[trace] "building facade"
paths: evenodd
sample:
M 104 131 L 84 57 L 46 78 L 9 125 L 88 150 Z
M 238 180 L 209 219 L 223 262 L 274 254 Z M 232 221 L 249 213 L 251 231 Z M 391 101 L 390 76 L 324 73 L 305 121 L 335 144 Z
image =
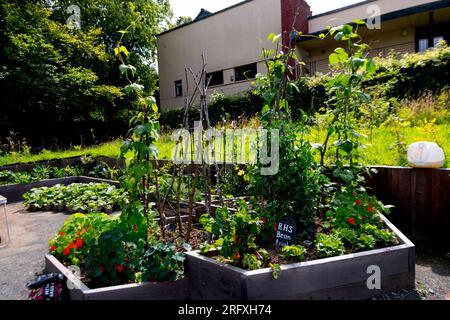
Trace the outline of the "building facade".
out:
M 161 111 L 166 111 L 184 106 L 184 97 L 188 97 L 192 94 L 194 87 L 193 82 L 187 84 L 185 78 L 185 68 L 190 68 L 197 73 L 202 67 L 202 52 L 207 62 L 207 74 L 211 78 L 209 94 L 220 92 L 232 95 L 248 90 L 257 73 L 262 73 L 266 71 L 264 60 L 261 56 L 264 49 L 271 49 L 272 43 L 267 41 L 267 37 L 272 33 L 278 34 L 290 31 L 295 20 L 295 28 L 307 33 L 307 20 L 303 18 L 311 14 L 309 5 L 303 0 L 248 0 L 226 9 L 212 14 L 204 9 L 193 22 L 165 32 L 157 36 L 160 97 Z M 295 19 L 295 15 L 298 10 L 300 18 Z M 289 40 L 286 36 L 284 42 Z
M 289 44 L 292 25 L 299 32 L 309 35 L 317 35 L 327 32 L 327 26 L 336 26 L 359 20 L 367 20 L 368 26 L 361 27 L 359 32 L 372 49 L 372 56 L 386 55 L 392 50 L 402 53 L 412 53 L 422 51 L 434 46 L 441 40 L 450 41 L 450 0 L 369 0 L 318 15 L 313 15 L 306 0 L 248 0 L 215 13 L 211 13 L 203 9 L 193 22 L 165 32 L 157 36 L 158 50 L 158 62 L 160 81 L 160 105 L 162 112 L 183 107 L 185 97 L 190 97 L 193 91 L 193 82 L 189 86 L 185 79 L 185 67 L 197 71 L 202 67 L 202 53 L 206 59 L 208 76 L 211 80 L 209 94 L 220 92 L 230 95 L 236 94 L 250 89 L 256 74 L 266 72 L 265 63 L 261 55 L 264 49 L 272 49 L 274 45 L 266 40 L 270 33 L 283 34 L 283 45 Z M 297 66 L 295 76 L 310 75 L 329 72 L 328 56 L 338 45 L 331 37 L 321 40 L 310 37 L 299 36 L 296 40 L 297 58 L 306 64 Z
M 360 28 L 359 33 L 370 47 L 372 56 L 387 56 L 392 50 L 399 53 L 412 53 L 424 51 L 434 46 L 441 40 L 446 40 L 449 44 L 450 36 L 450 0 L 367 0 L 363 2 L 336 10 L 313 16 L 308 18 L 309 35 L 317 35 L 327 32 L 326 26 L 332 27 L 348 23 L 358 19 L 367 21 L 367 26 Z M 303 75 L 329 72 L 328 57 L 339 44 L 331 38 L 323 40 L 306 37 L 298 37 L 297 42 L 298 58 L 305 62 L 302 72 Z

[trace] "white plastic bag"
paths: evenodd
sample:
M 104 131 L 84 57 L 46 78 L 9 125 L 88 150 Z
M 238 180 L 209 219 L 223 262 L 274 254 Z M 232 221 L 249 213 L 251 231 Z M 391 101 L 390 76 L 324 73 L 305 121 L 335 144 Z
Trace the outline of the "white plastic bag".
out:
M 407 155 L 409 166 L 417 168 L 440 168 L 444 165 L 445 157 L 443 149 L 439 147 L 436 143 L 430 142 L 417 142 L 413 143 L 409 146 Z

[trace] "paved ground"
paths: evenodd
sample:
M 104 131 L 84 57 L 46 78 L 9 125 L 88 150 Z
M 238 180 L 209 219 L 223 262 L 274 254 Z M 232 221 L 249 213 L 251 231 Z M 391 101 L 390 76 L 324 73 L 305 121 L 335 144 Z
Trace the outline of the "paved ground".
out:
M 12 204 L 7 207 L 12 239 L 8 247 L 0 249 L 0 300 L 8 300 L 27 299 L 28 291 L 25 285 L 28 281 L 34 280 L 38 274 L 42 273 L 44 266 L 44 254 L 48 252 L 48 241 L 53 234 L 58 231 L 68 216 L 62 213 L 40 212 L 31 213 L 24 210 L 22 204 Z M 427 300 L 450 299 L 450 257 L 441 253 L 418 253 L 416 268 L 416 290 L 404 290 L 381 296 L 380 299 L 397 300 L 403 299 L 410 300 Z M 5 235 L 2 215 L 0 215 L 0 234 L 3 238 Z
M 51 237 L 53 233 L 57 232 L 69 215 L 61 214 L 63 213 L 40 212 L 27 212 L 21 204 L 12 204 L 7 206 L 8 216 L 11 234 L 11 241 L 7 247 L 0 249 L 0 300 L 12 300 L 27 299 L 28 295 L 28 290 L 25 286 L 27 282 L 35 279 L 37 274 L 41 274 L 44 268 L 44 256 L 48 251 L 48 241 Z M 3 212 L 0 212 L 0 234 L 2 238 L 6 237 L 4 226 Z

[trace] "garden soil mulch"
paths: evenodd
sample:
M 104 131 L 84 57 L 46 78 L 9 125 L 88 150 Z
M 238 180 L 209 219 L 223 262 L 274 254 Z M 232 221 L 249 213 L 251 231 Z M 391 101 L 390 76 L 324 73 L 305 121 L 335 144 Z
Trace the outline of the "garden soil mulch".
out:
M 48 251 L 48 241 L 59 229 L 69 216 L 63 213 L 41 212 L 28 212 L 21 203 L 7 205 L 7 208 L 11 234 L 11 241 L 7 247 L 0 249 L 0 300 L 23 300 L 28 298 L 28 290 L 25 286 L 27 282 L 35 279 L 37 275 L 42 274 L 44 267 L 44 256 Z M 403 290 L 383 295 L 377 298 L 385 300 L 433 300 L 450 299 L 450 255 L 443 253 L 431 253 L 419 252 L 417 256 L 416 269 L 416 290 Z M 6 237 L 2 216 L 0 223 L 0 234 L 1 238 Z

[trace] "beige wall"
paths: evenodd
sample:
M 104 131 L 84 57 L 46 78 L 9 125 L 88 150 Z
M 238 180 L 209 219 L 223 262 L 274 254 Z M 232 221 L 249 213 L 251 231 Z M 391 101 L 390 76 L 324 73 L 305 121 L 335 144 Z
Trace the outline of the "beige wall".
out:
M 262 47 L 266 48 L 270 45 L 265 41 L 270 33 L 281 33 L 281 6 L 279 0 L 254 0 L 200 21 L 162 35 L 158 36 L 158 62 L 159 70 L 161 107 L 162 111 L 182 107 L 184 102 L 184 97 L 175 98 L 175 81 L 182 80 L 184 93 L 190 96 L 193 86 L 190 78 L 190 92 L 186 93 L 186 86 L 184 73 L 185 67 L 191 67 L 195 72 L 201 69 L 201 56 L 204 52 L 208 65 L 207 72 L 224 70 L 224 85 L 211 88 L 210 93 L 217 91 L 233 94 L 250 87 L 252 81 L 244 81 L 237 83 L 230 81 L 230 75 L 234 75 L 234 67 L 252 63 L 258 62 L 258 72 L 264 72 L 264 65 L 261 60 Z
M 390 50 L 394 50 L 400 53 L 415 53 L 415 30 L 412 26 L 399 29 L 386 32 L 378 32 L 374 31 L 370 33 L 370 35 L 364 37 L 364 42 L 370 45 L 372 56 L 384 55 L 388 54 Z M 325 73 L 329 72 L 328 60 L 329 56 L 338 45 L 336 42 L 331 45 L 324 46 L 308 49 L 309 57 L 306 57 L 303 50 L 302 56 L 307 68 L 308 68 L 312 74 L 316 72 Z M 302 44 L 299 45 L 301 48 Z
M 336 26 L 350 22 L 356 19 L 366 19 L 371 15 L 366 12 L 368 7 L 372 5 L 376 5 L 380 7 L 382 14 L 393 12 L 407 8 L 421 5 L 434 2 L 438 2 L 442 0 L 379 0 L 368 2 L 347 10 L 329 14 L 312 19 L 310 19 L 309 26 L 309 32 L 312 33 L 318 32 L 324 30 L 328 26 Z

